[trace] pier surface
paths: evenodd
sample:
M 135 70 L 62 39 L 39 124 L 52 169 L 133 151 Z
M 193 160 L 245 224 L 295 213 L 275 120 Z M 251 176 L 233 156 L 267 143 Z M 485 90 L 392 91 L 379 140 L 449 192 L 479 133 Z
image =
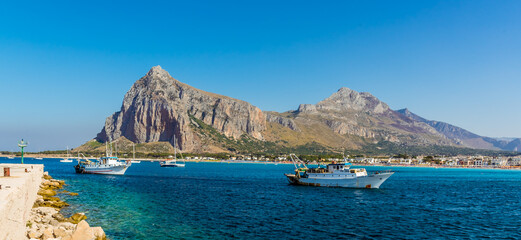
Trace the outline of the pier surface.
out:
M 0 239 L 11 240 L 27 239 L 26 234 L 26 223 L 30 215 L 32 207 L 36 199 L 37 195 L 42 179 L 44 166 L 40 164 L 0 164 Z M 10 176 L 4 176 L 4 168 L 9 168 Z

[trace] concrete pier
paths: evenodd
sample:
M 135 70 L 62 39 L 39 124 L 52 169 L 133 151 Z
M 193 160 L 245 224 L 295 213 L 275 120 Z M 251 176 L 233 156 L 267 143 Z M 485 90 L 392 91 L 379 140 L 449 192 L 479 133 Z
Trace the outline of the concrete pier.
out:
M 40 164 L 0 164 L 0 239 L 5 240 L 14 240 L 27 239 L 26 234 L 26 224 L 29 219 L 32 207 L 37 197 L 37 193 L 41 184 L 44 171 L 44 166 Z M 4 176 L 4 169 L 9 169 L 10 176 Z

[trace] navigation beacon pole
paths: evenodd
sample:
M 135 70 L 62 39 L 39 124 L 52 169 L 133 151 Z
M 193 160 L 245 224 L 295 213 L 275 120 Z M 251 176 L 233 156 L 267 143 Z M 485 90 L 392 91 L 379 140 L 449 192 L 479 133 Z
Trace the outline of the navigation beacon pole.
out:
M 23 139 L 18 143 L 18 145 L 21 149 L 21 162 L 23 165 L 24 161 L 23 163 L 24 157 L 24 151 L 23 153 L 24 147 L 28 146 L 27 145 L 27 141 L 26 143 Z

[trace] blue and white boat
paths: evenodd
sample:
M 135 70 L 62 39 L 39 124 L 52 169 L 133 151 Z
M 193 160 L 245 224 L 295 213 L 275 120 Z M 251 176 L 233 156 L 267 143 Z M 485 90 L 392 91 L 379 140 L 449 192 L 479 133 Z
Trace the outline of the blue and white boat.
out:
M 295 174 L 285 174 L 290 184 L 311 186 L 332 187 L 361 188 L 379 188 L 381 184 L 387 180 L 394 172 L 387 171 L 383 172 L 377 172 L 370 174 L 363 168 L 350 169 L 351 164 L 346 162 L 342 163 L 336 163 L 328 164 L 325 168 L 319 166 L 315 168 L 310 168 L 295 155 L 291 154 L 290 156 L 295 166 Z
M 74 167 L 76 172 L 76 173 L 95 174 L 120 175 L 124 175 L 125 171 L 131 166 L 131 162 L 129 160 L 125 161 L 120 161 L 117 156 L 115 157 L 111 156 L 112 154 L 112 146 L 109 152 L 108 147 L 107 148 L 107 152 L 106 157 L 102 157 L 97 160 L 93 160 L 85 158 L 86 159 L 78 159 L 78 164 Z

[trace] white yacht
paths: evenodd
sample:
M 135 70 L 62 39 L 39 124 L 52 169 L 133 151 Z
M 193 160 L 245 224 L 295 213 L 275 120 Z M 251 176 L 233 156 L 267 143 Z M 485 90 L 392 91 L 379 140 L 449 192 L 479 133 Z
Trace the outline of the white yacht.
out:
M 78 164 L 74 167 L 77 174 L 78 173 L 96 174 L 119 175 L 124 175 L 125 172 L 131 165 L 130 161 L 120 161 L 117 156 L 115 157 L 112 156 L 112 146 L 109 151 L 108 146 L 106 156 L 107 157 L 102 157 L 98 160 L 82 159 L 78 159 Z
M 140 160 L 136 160 L 135 155 L 135 145 L 133 142 L 133 160 L 129 161 L 132 163 L 141 163 L 141 161 Z
M 295 174 L 285 174 L 291 184 L 298 185 L 332 187 L 361 188 L 379 188 L 381 184 L 387 180 L 394 172 L 389 171 L 379 172 L 368 174 L 364 168 L 357 168 L 350 169 L 351 164 L 346 162 L 342 163 L 335 163 L 329 164 L 325 167 L 308 168 L 306 164 L 293 154 L 290 155 L 290 156 L 295 166 Z
M 174 137 L 174 153 L 173 160 L 171 155 L 169 157 L 171 160 L 167 160 L 160 162 L 160 166 L 163 167 L 185 167 L 185 163 L 183 160 L 183 163 L 179 163 L 177 162 L 176 141 Z M 181 157 L 182 159 L 182 154 Z
M 71 159 L 70 160 L 70 155 L 68 147 L 67 148 L 67 157 L 63 159 L 60 160 L 60 162 L 66 163 L 70 163 L 74 161 Z
M 164 161 L 160 162 L 160 166 L 163 167 L 185 167 L 185 163 L 178 163 L 176 157 L 173 158 L 174 159 L 168 160 L 168 159 Z M 172 158 L 173 157 L 171 155 L 170 158 Z

